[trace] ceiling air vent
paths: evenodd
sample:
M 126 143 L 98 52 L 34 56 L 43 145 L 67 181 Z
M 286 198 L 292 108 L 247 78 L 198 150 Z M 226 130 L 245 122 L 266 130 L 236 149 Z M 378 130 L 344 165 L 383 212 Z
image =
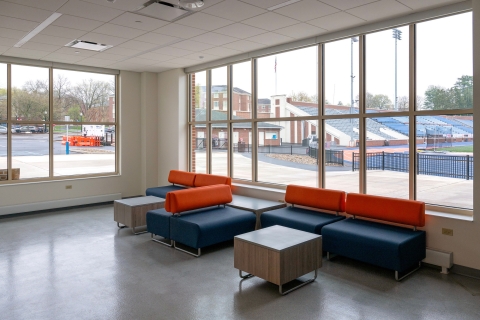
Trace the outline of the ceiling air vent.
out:
M 171 22 L 187 15 L 192 14 L 192 11 L 185 10 L 185 9 L 173 4 L 161 1 L 152 1 L 154 2 L 149 2 L 140 10 L 135 12 L 147 16 Z
M 83 49 L 88 50 L 100 52 L 108 49 L 114 46 L 110 45 L 102 44 L 99 44 L 94 42 L 79 40 L 73 40 L 73 41 L 65 45 L 65 46 L 79 49 Z

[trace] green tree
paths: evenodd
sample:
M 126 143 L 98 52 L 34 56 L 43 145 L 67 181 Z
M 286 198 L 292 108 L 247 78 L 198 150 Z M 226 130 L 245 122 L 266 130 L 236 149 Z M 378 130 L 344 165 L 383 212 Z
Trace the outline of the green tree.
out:
M 0 120 L 5 120 L 7 117 L 7 90 L 4 88 L 0 88 Z
M 473 108 L 473 76 L 468 76 L 464 75 L 457 79 L 456 83 L 454 85 L 451 89 L 451 93 L 453 94 L 454 103 L 456 108 L 460 109 L 464 109 Z
M 424 109 L 438 110 L 451 109 L 455 106 L 453 95 L 451 90 L 438 86 L 429 86 L 425 92 Z

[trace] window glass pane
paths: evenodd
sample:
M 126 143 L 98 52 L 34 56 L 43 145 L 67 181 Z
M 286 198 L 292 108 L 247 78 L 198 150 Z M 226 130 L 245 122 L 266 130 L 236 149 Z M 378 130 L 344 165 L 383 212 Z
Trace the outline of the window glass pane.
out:
M 305 116 L 301 108 L 303 105 L 314 106 L 318 106 L 318 97 L 317 92 L 318 84 L 317 79 L 318 69 L 317 46 L 307 48 L 279 54 L 258 59 L 258 118 L 272 118 Z M 266 109 L 261 107 L 263 106 L 269 107 Z
M 47 133 L 49 130 L 49 126 L 44 123 L 28 124 L 14 123 L 15 132 L 12 136 L 12 168 L 19 168 L 19 179 L 26 179 L 48 177 L 49 175 L 49 134 Z
M 366 140 L 367 189 L 368 194 L 400 198 L 409 200 L 409 120 L 406 115 L 405 117 L 387 117 L 366 119 L 367 141 Z M 420 135 L 419 139 L 423 139 Z
M 316 187 L 318 178 L 317 162 L 316 158 L 307 153 L 308 149 L 305 143 L 312 131 L 316 130 L 318 124 L 316 120 L 305 121 L 304 120 L 299 121 L 258 122 L 258 181 L 263 182 L 272 183 L 284 185 L 293 184 Z
M 443 110 L 448 109 L 465 109 L 473 107 L 473 85 L 472 26 L 472 12 L 462 14 L 417 24 L 417 95 L 417 109 Z
M 206 71 L 202 71 L 197 73 L 191 74 L 191 86 L 190 90 L 191 96 L 191 120 L 194 121 L 196 120 L 196 111 L 200 109 L 206 109 Z
M 0 181 L 8 179 L 6 178 L 6 174 L 7 166 L 7 158 L 8 142 L 7 135 L 10 133 L 11 129 L 9 130 L 6 123 L 0 123 Z
M 373 110 L 404 111 L 408 110 L 409 100 L 409 39 L 408 26 L 388 30 L 366 35 L 366 106 L 367 110 Z
M 232 107 L 233 115 L 234 117 L 250 119 L 252 116 L 252 111 L 249 105 L 251 94 L 251 61 L 241 63 L 233 65 L 233 73 L 232 77 L 233 79 L 232 84 L 233 88 Z
M 54 176 L 82 175 L 86 174 L 109 173 L 115 172 L 115 126 L 93 125 L 68 125 L 57 123 L 54 127 Z
M 220 68 L 212 69 L 211 74 L 211 89 L 212 97 L 211 101 L 212 109 L 218 111 L 212 111 L 211 120 L 226 120 L 227 116 L 228 108 L 224 108 L 220 101 L 222 101 L 226 98 L 227 94 L 227 67 L 222 67 Z
M 233 155 L 232 159 L 233 173 L 233 178 L 238 179 L 252 180 L 252 156 L 251 158 L 252 150 L 252 127 L 251 123 L 233 123 Z
M 96 122 L 115 122 L 115 76 L 111 75 L 54 69 L 53 73 L 54 77 L 53 84 L 53 98 L 54 115 L 53 119 L 57 121 L 73 121 Z
M 212 125 L 212 135 L 211 133 L 212 141 L 211 140 L 212 148 L 212 155 L 211 159 L 212 163 L 212 174 L 224 175 L 228 175 L 228 128 L 226 123 L 216 123 Z
M 458 116 L 448 116 L 444 115 L 434 116 L 416 116 L 417 129 L 424 134 L 424 143 L 417 143 L 417 199 L 432 204 L 469 209 L 473 209 L 473 114 Z
M 325 143 L 324 147 L 325 151 L 325 188 L 332 189 L 343 190 L 347 192 L 359 192 L 359 173 L 360 163 L 358 143 L 358 119 L 333 119 L 329 120 L 325 120 Z M 310 142 L 310 150 L 319 143 Z
M 2 120 L 6 120 L 7 118 L 7 65 L 5 64 L 0 64 L 0 125 L 2 125 L 1 119 Z
M 197 124 L 190 127 L 191 133 L 191 144 L 192 148 L 191 153 L 191 172 L 203 173 L 207 173 L 206 168 L 206 161 L 207 141 L 208 143 L 206 128 L 205 124 Z M 203 114 L 205 117 L 205 109 L 200 109 Z M 198 112 L 197 115 L 198 118 Z
M 12 75 L 12 112 L 11 116 L 12 120 L 21 121 L 43 121 L 46 111 L 48 115 L 49 105 L 49 72 L 48 68 L 33 67 L 17 65 L 11 65 Z
M 358 37 L 355 37 L 325 44 L 324 48 L 325 56 L 325 66 L 324 70 L 325 78 L 325 107 L 337 110 L 342 113 L 358 113 L 359 87 L 359 68 L 358 64 L 359 60 L 359 52 Z

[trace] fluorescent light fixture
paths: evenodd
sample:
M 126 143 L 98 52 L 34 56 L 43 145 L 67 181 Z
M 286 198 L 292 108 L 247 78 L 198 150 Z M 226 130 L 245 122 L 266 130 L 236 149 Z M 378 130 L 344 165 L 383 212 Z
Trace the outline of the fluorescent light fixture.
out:
M 16 47 L 20 47 L 28 41 L 35 36 L 52 23 L 62 15 L 63 14 L 55 12 L 49 17 L 34 29 L 25 36 L 17 43 L 13 46 Z
M 99 44 L 94 42 L 79 40 L 77 39 L 65 45 L 67 47 L 69 47 L 81 49 L 94 51 L 101 52 L 113 47 L 112 45 Z
M 302 0 L 291 0 L 287 1 L 283 3 L 281 3 L 277 5 L 273 6 L 269 8 L 267 8 L 267 10 L 272 11 L 278 9 L 282 7 L 287 6 L 294 3 L 301 1 Z

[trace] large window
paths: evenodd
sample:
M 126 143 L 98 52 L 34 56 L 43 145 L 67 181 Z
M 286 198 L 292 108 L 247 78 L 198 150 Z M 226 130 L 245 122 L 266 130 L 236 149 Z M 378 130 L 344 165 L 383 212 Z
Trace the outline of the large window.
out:
M 116 162 L 116 122 L 115 114 L 116 104 L 116 75 L 111 75 L 71 71 L 49 68 L 10 64 L 0 64 L 0 180 L 42 180 L 68 176 L 79 176 L 117 173 Z M 7 76 L 7 68 L 11 70 L 9 80 Z
M 289 184 L 295 184 L 424 201 L 430 209 L 469 214 L 473 206 L 473 117 L 472 16 L 469 12 L 457 15 L 350 37 L 314 46 L 256 58 L 223 68 L 231 72 L 231 83 L 218 81 L 219 68 L 191 74 L 191 82 L 201 77 L 212 93 L 222 90 L 232 95 L 231 108 L 222 118 L 215 117 L 215 103 L 206 102 L 212 106 L 211 115 L 198 116 L 190 122 L 192 138 L 196 127 L 204 127 L 206 141 L 213 147 L 204 149 L 202 171 L 229 175 L 238 181 L 249 180 L 258 185 L 284 187 Z M 192 152 L 192 169 L 198 167 L 198 157 Z M 192 112 L 197 113 L 201 107 L 192 103 Z M 191 85 L 192 92 L 197 92 L 198 85 Z M 319 95 L 322 103 L 318 104 Z

